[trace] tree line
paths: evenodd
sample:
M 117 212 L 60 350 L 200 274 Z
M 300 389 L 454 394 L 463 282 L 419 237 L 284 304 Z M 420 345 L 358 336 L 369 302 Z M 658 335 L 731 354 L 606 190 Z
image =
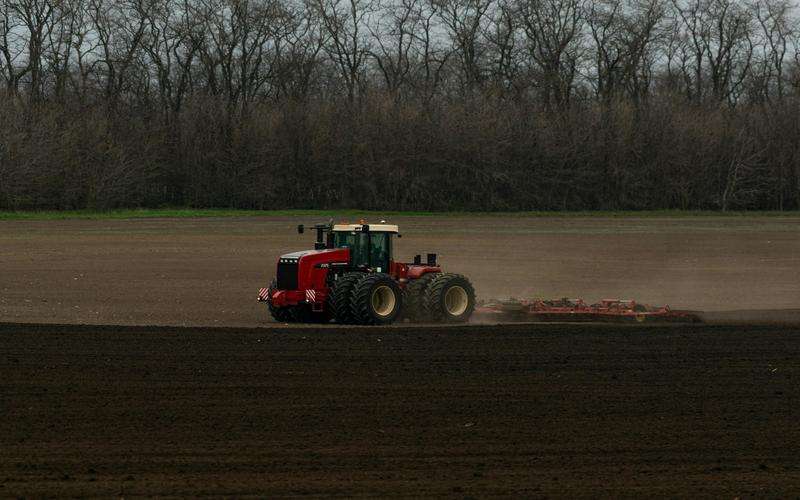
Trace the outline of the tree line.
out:
M 744 209 L 800 210 L 800 33 L 796 3 L 783 0 L 0 0 L 0 209 L 153 207 L 163 205 L 252 208 L 357 208 L 411 210 Z

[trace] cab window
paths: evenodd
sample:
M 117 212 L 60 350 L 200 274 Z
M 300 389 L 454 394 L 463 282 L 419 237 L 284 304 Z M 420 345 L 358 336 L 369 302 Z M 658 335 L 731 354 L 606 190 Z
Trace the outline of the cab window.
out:
M 388 272 L 389 255 L 390 235 L 387 233 L 371 233 L 370 250 L 371 267 L 376 268 L 380 267 L 382 272 Z
M 368 266 L 375 269 L 380 267 L 382 272 L 388 272 L 389 258 L 391 251 L 391 239 L 389 233 L 367 233 L 355 231 L 353 232 L 334 232 L 334 246 L 338 248 L 346 248 L 350 249 L 351 257 L 351 265 L 356 266 Z
M 334 246 L 337 248 L 346 248 L 350 249 L 351 265 L 355 266 L 366 265 L 368 260 L 367 237 L 366 233 L 358 232 L 334 232 Z

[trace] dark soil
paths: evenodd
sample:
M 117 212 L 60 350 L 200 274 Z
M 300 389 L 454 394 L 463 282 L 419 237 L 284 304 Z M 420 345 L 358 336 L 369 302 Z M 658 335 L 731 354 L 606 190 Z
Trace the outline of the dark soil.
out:
M 796 497 L 800 492 L 800 423 L 800 328 L 788 326 L 690 326 L 528 325 L 445 327 L 230 329 L 5 325 L 0 326 L 0 496 L 224 495 L 233 497 L 310 495 L 375 496 L 529 497 L 550 496 L 635 496 Z

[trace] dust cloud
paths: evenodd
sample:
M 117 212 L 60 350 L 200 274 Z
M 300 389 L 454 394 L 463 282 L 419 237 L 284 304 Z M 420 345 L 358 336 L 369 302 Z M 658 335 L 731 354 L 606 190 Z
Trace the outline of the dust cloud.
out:
M 582 298 L 589 304 L 606 298 L 629 299 L 655 306 L 669 305 L 673 309 L 704 311 L 707 321 L 788 321 L 797 321 L 800 302 L 800 217 L 549 217 L 480 217 L 410 218 L 399 221 L 407 236 L 398 247 L 401 257 L 406 250 L 438 251 L 444 269 L 465 274 L 472 279 L 480 300 L 511 298 Z

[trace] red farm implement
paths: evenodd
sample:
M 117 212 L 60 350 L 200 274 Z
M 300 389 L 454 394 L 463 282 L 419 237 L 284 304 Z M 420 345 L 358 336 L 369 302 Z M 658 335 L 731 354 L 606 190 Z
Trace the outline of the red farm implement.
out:
M 595 304 L 588 304 L 581 299 L 572 299 L 564 298 L 556 300 L 530 299 L 511 299 L 484 303 L 476 308 L 475 315 L 485 320 L 510 321 L 567 322 L 672 322 L 690 323 L 703 322 L 697 311 L 674 310 L 667 306 L 656 307 L 638 303 L 633 300 L 605 299 Z

